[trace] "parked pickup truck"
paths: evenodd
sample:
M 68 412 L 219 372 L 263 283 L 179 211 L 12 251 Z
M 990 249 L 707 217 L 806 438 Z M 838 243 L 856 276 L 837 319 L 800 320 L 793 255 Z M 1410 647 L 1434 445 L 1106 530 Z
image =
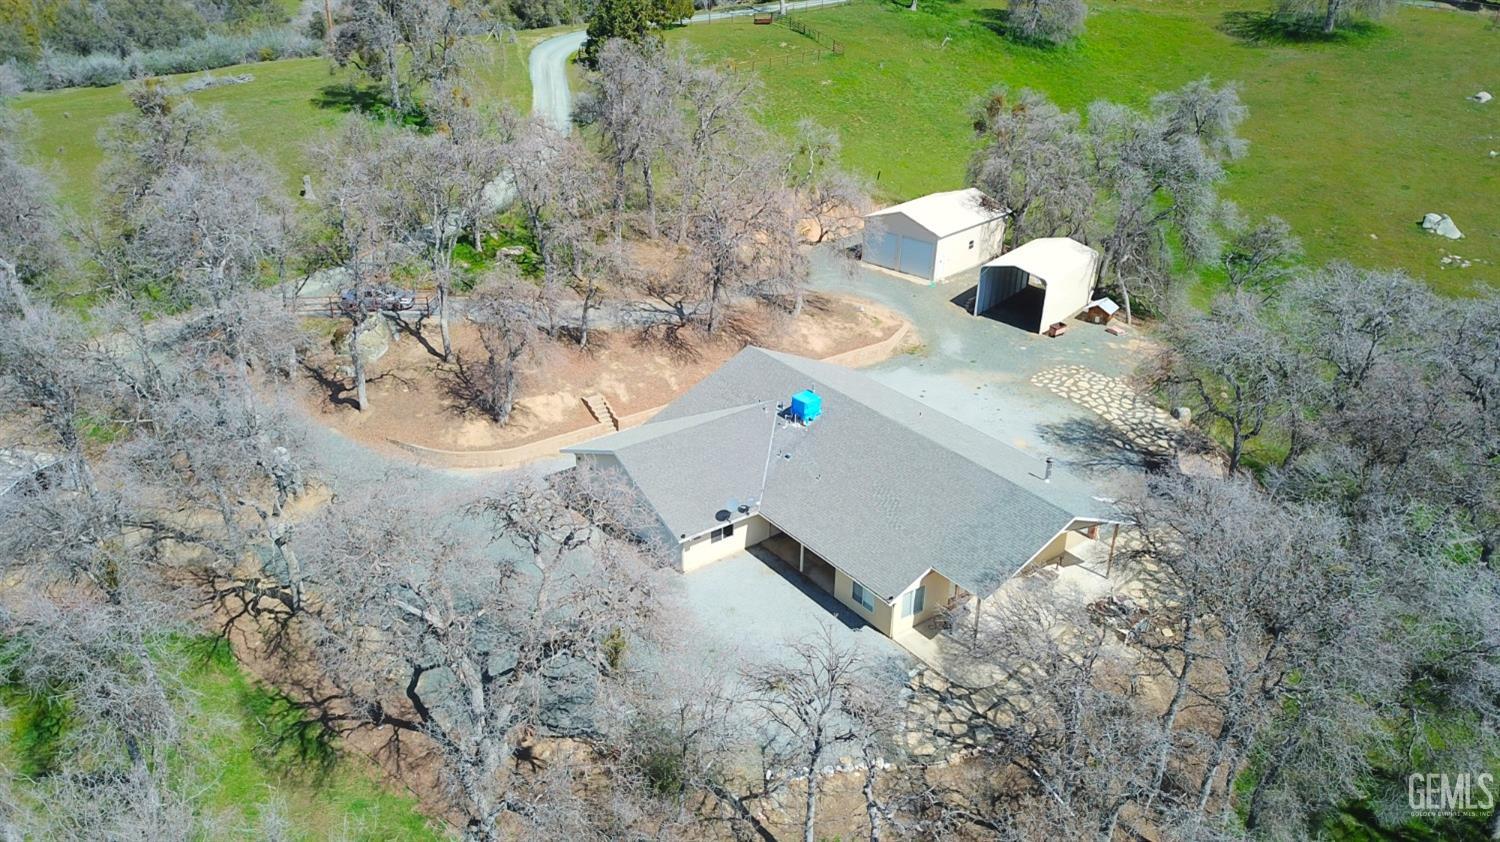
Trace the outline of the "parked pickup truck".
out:
M 354 290 L 346 290 L 342 292 L 339 299 L 340 307 L 348 312 L 361 311 L 368 312 L 409 310 L 415 306 L 416 298 L 414 291 L 380 286 L 375 286 Z

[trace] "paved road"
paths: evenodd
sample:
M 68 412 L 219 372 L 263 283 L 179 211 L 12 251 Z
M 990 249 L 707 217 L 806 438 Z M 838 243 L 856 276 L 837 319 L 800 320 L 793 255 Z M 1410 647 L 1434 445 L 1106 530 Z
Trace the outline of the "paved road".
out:
M 545 116 L 553 125 L 566 132 L 569 128 L 573 102 L 567 79 L 566 66 L 571 56 L 581 48 L 586 39 L 586 32 L 579 30 L 558 35 L 539 43 L 529 54 L 528 69 L 533 88 L 532 109 L 534 114 Z M 761 12 L 784 9 L 788 11 L 837 5 L 848 0 L 796 0 L 785 4 L 773 3 L 727 11 L 697 13 L 688 23 L 700 23 L 732 17 L 742 17 Z
M 583 45 L 586 39 L 586 32 L 580 30 L 555 36 L 538 44 L 529 55 L 528 70 L 532 83 L 532 112 L 544 117 L 562 131 L 568 131 L 573 100 L 566 73 L 567 62 Z
M 532 113 L 543 117 L 562 132 L 570 131 L 574 97 L 568 83 L 567 66 L 570 59 L 583 45 L 587 37 L 585 30 L 578 30 L 557 35 L 537 44 L 528 56 L 528 74 L 532 83 Z M 486 187 L 485 192 L 489 206 L 497 210 L 506 207 L 514 198 L 513 186 L 502 177 Z M 756 12 L 781 7 L 779 3 L 726 11 L 696 14 L 688 23 L 700 23 L 727 18 L 748 16 Z M 783 4 L 786 11 L 842 4 L 848 0 L 797 0 Z

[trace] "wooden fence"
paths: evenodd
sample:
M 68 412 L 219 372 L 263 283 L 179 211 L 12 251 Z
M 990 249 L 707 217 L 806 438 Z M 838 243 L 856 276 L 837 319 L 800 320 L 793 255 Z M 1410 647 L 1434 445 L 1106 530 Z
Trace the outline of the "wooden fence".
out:
M 844 50 L 843 45 L 836 40 L 814 29 L 799 18 L 788 15 L 779 17 L 778 22 L 795 32 L 813 41 L 834 55 L 842 55 Z
M 313 317 L 340 318 L 346 315 L 347 309 L 340 295 L 328 296 L 299 296 L 291 301 L 291 308 L 294 314 L 300 317 Z M 414 296 L 412 307 L 388 311 L 399 316 L 424 316 L 432 313 L 436 303 L 435 296 L 420 293 Z

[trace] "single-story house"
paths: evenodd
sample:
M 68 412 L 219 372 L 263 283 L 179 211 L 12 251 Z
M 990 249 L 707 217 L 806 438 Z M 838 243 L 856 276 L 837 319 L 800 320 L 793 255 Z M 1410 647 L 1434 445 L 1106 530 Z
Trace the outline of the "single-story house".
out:
M 977 316 L 1003 305 L 1024 310 L 1024 327 L 1039 333 L 1080 313 L 1091 303 L 1100 263 L 1099 252 L 1066 236 L 1032 240 L 982 265 L 971 312 Z
M 862 258 L 865 262 L 933 282 L 980 265 L 1002 251 L 1006 213 L 981 191 L 970 188 L 931 194 L 865 215 Z
M 958 599 L 987 597 L 1019 571 L 1077 556 L 1105 524 L 1118 524 L 1112 505 L 1054 466 L 1015 449 L 851 369 L 753 347 L 741 352 L 643 425 L 564 449 L 582 462 L 621 472 L 639 491 L 658 521 L 643 537 L 667 541 L 686 574 L 760 542 L 882 632 L 894 637 L 925 621 Z

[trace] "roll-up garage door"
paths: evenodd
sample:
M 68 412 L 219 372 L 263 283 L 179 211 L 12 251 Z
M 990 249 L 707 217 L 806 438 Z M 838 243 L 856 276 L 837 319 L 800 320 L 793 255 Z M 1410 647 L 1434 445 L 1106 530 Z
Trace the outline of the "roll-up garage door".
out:
M 879 231 L 866 231 L 863 253 L 863 260 L 872 264 L 893 269 L 897 268 L 900 243 L 900 237 L 894 233 Z
M 905 273 L 931 279 L 934 273 L 936 244 L 903 236 L 900 239 L 898 270 Z

